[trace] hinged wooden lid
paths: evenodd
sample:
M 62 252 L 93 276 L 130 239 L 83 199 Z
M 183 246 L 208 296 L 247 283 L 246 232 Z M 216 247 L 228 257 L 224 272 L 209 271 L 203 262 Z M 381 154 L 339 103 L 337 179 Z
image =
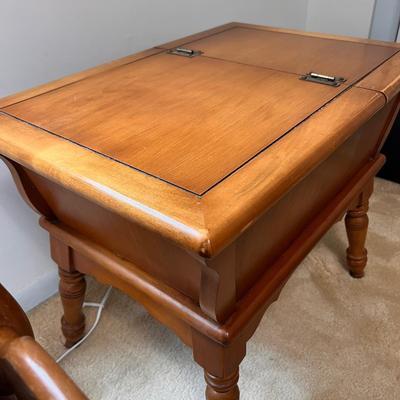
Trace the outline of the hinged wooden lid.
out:
M 205 56 L 251 65 L 302 75 L 312 72 L 325 75 L 343 77 L 349 85 L 362 78 L 397 52 L 397 48 L 388 46 L 383 43 L 379 44 L 368 43 L 363 41 L 348 41 L 332 38 L 316 37 L 293 33 L 279 32 L 252 27 L 242 27 L 238 26 L 198 40 L 186 42 L 184 46 L 202 51 Z
M 396 69 L 399 59 L 398 46 L 341 38 L 334 39 L 232 23 L 71 76 L 0 100 L 0 154 L 7 157 L 70 190 L 203 256 L 210 257 L 217 253 L 292 187 L 328 156 L 384 105 L 387 99 L 399 93 L 400 75 Z M 311 78 L 334 80 L 343 77 L 336 86 L 304 81 L 299 77 L 310 72 L 318 73 Z M 185 55 L 168 54 L 168 49 L 186 47 Z M 297 51 L 301 43 L 303 52 Z
M 296 73 L 306 71 L 314 64 L 317 70 L 326 71 L 328 63 L 337 72 L 353 80 L 367 68 L 371 68 L 393 52 L 390 48 L 363 45 L 362 51 L 357 44 L 328 41 L 329 51 L 337 51 L 338 57 L 332 55 L 329 61 L 319 38 L 293 39 L 294 35 L 273 34 L 265 31 L 236 28 L 196 42 L 196 49 L 201 49 L 205 53 L 189 54 L 190 48 L 181 51 L 183 57 L 162 52 L 9 106 L 4 109 L 7 113 L 56 135 L 197 195 L 202 195 L 341 93 L 348 86 L 339 81 L 335 87 L 302 81 Z M 303 45 L 302 56 L 296 48 Z M 300 57 L 295 64 L 294 56 Z
M 305 83 L 292 74 L 202 57 L 190 58 L 173 56 L 164 53 L 147 58 L 42 95 L 6 108 L 6 112 L 46 130 L 118 161 L 194 193 L 201 195 L 325 104 L 343 89 Z

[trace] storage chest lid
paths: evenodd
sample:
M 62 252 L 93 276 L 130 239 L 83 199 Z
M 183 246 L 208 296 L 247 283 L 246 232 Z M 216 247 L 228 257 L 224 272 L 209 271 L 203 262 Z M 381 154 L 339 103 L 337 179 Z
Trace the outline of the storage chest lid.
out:
M 115 210 L 200 253 L 212 242 L 215 251 L 251 221 L 272 199 L 296 182 L 278 174 L 276 170 L 276 152 L 270 151 L 284 139 L 295 144 L 287 155 L 292 168 L 300 168 L 303 174 L 334 150 L 334 146 L 321 150 L 336 134 L 335 147 L 353 129 L 375 113 L 385 102 L 384 96 L 376 91 L 356 88 L 352 85 L 390 58 L 398 51 L 398 47 L 323 38 L 264 30 L 235 24 L 139 54 L 70 78 L 0 101 L 0 153 L 107 207 Z M 313 70 L 322 74 L 341 75 L 348 80 L 336 86 L 307 82 L 300 79 L 301 75 Z M 196 58 L 167 54 L 167 49 L 182 45 L 204 52 Z M 228 196 L 239 198 L 234 207 L 225 207 Z M 207 203 L 212 207 L 212 228 L 207 216 Z M 253 167 L 262 159 L 263 169 Z M 306 157 L 318 149 L 318 157 Z M 304 52 L 297 52 L 301 42 Z M 329 126 L 320 122 L 329 120 Z M 320 134 L 323 127 L 326 137 Z
M 199 196 L 242 165 L 341 92 L 346 86 L 336 87 L 307 83 L 298 79 L 296 75 L 204 57 L 189 58 L 173 56 L 163 53 L 109 71 L 5 108 L 7 113 L 99 153 L 194 193 Z
M 198 40 L 186 42 L 184 47 L 192 47 L 203 52 L 205 56 L 239 63 L 252 65 L 300 75 L 303 75 L 311 71 L 330 76 L 337 76 L 346 78 L 346 83 L 351 84 L 363 77 L 396 53 L 398 49 L 381 44 L 370 43 L 363 41 L 346 41 L 339 38 L 329 38 L 261 29 L 254 27 L 234 27 Z M 169 48 L 168 44 L 165 48 Z
M 351 84 L 394 54 L 395 48 L 317 38 L 238 27 L 186 44 L 204 52 L 197 57 L 179 57 L 163 52 L 88 78 L 5 108 L 6 112 L 32 124 L 113 159 L 196 194 L 201 195 L 326 104 Z M 310 71 L 344 77 L 348 82 L 337 87 L 320 84 L 312 84 L 299 80 L 299 76 Z

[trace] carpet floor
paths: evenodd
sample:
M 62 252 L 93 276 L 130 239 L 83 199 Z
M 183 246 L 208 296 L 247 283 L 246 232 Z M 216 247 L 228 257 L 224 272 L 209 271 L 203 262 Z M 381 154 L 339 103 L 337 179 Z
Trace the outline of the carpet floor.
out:
M 335 224 L 298 268 L 283 290 L 279 300 L 269 308 L 247 349 L 247 356 L 241 365 L 240 386 L 243 400 L 281 399 L 286 400 L 333 400 L 400 399 L 400 186 L 377 178 L 374 193 L 370 203 L 370 227 L 367 242 L 369 260 L 365 278 L 358 280 L 352 279 L 343 268 L 347 242 L 343 223 Z M 113 290 L 98 326 L 88 340 L 62 361 L 61 365 L 92 400 L 143 400 L 199 400 L 204 398 L 203 372 L 192 360 L 191 352 L 172 333 L 152 319 L 141 306 L 117 290 Z M 36 308 L 29 314 L 37 339 L 52 356 L 56 357 L 64 352 L 59 326 L 61 307 L 59 299 L 56 295 Z M 86 301 L 99 301 L 107 288 L 90 280 Z M 95 311 L 87 307 L 88 325 L 92 323 Z

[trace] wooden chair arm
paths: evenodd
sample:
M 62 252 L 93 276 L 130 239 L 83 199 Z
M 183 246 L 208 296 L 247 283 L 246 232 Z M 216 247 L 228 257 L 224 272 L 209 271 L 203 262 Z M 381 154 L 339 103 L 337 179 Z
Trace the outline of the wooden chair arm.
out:
M 3 344 L 0 348 L 0 359 L 3 375 L 8 383 L 12 388 L 18 399 L 59 400 L 83 400 L 87 398 L 69 377 L 32 337 L 27 336 L 19 337 L 13 331 L 8 328 L 2 328 L 0 331 L 0 339 Z

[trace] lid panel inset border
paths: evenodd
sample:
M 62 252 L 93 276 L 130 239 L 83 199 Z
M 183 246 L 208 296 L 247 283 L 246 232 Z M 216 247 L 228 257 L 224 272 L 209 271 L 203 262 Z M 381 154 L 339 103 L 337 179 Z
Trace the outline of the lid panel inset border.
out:
M 332 99 L 346 89 L 346 84 L 337 88 L 300 81 L 297 75 L 205 57 L 187 58 L 161 53 L 105 72 L 5 108 L 5 112 L 107 157 L 198 195 L 203 194 Z

